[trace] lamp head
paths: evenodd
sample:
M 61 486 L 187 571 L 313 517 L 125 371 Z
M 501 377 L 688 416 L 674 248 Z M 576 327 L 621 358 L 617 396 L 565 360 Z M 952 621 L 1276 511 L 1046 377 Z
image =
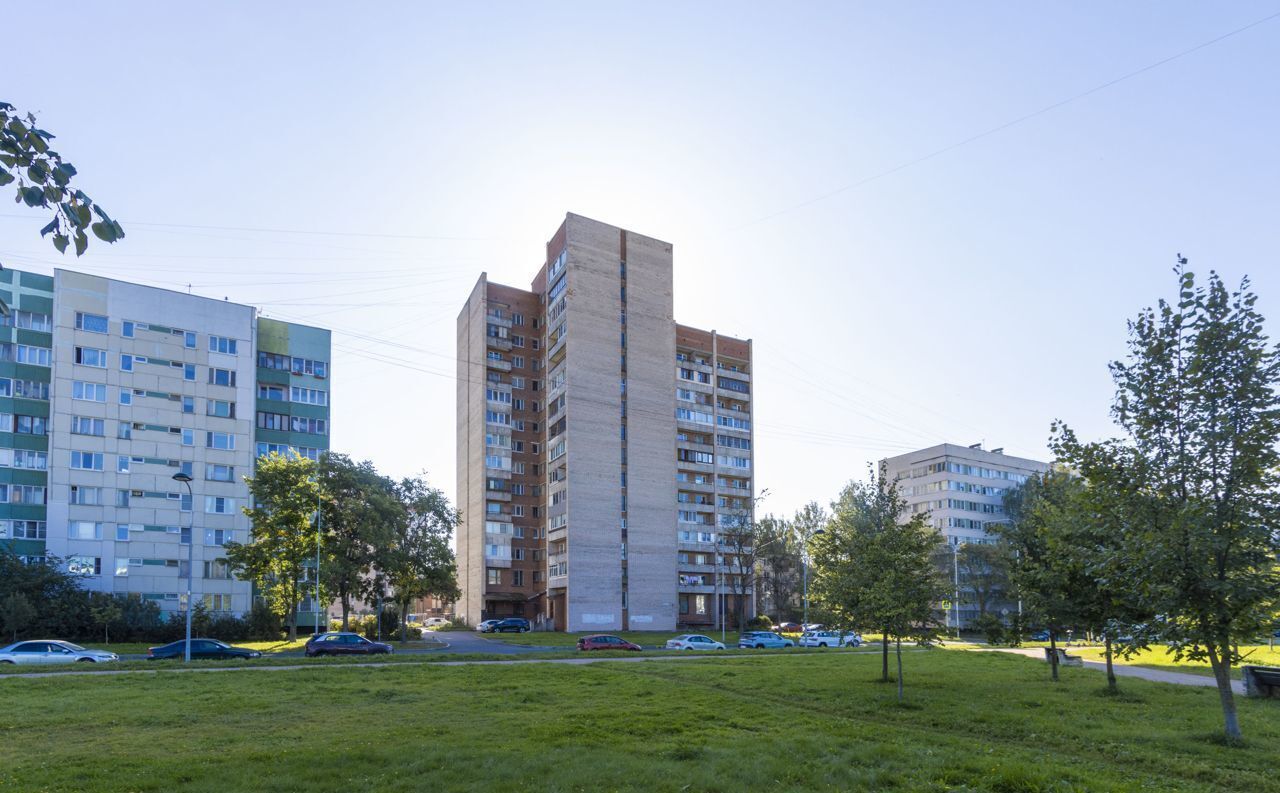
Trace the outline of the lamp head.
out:
M 185 483 L 188 483 L 192 481 L 192 477 L 184 472 L 180 471 L 172 476 L 173 480 Z

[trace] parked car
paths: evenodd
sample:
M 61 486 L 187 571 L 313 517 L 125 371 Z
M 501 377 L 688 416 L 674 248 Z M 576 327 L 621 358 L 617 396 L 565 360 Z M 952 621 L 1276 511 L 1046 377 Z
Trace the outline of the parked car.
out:
M 191 659 L 228 659 L 232 658 L 247 659 L 259 658 L 263 654 L 259 651 L 229 645 L 221 641 L 212 639 L 191 639 Z M 165 645 L 148 649 L 148 660 L 158 660 L 184 658 L 186 643 L 184 639 Z
M 738 648 L 753 648 L 757 649 L 794 647 L 795 645 L 793 641 L 773 632 L 759 631 L 745 632 L 740 635 Z
M 860 634 L 853 631 L 851 631 L 844 634 L 841 641 L 841 646 L 848 647 L 858 647 L 862 645 L 864 641 Z
M 725 650 L 725 645 L 704 635 L 685 634 L 666 641 L 665 649 L 688 650 Z
M 307 657 L 317 657 L 326 655 L 389 654 L 394 652 L 393 646 L 386 643 L 372 641 L 356 633 L 344 632 L 328 632 L 311 637 L 304 646 L 304 652 Z
M 780 634 L 799 634 L 803 632 L 802 626 L 800 624 L 792 622 L 781 622 L 776 627 L 776 632 Z
M 72 643 L 60 640 L 37 640 L 19 642 L 0 648 L 0 663 L 19 664 L 52 664 L 82 662 L 96 663 L 118 661 L 118 655 L 108 651 L 91 650 Z
M 1046 630 L 1039 630 L 1032 633 L 1030 637 L 1033 641 L 1050 641 L 1050 631 Z
M 523 618 L 512 617 L 501 620 L 491 626 L 490 632 L 515 632 L 519 633 L 528 632 L 531 628 L 529 621 Z
M 501 620 L 491 619 L 480 622 L 475 629 L 479 632 L 485 633 L 490 632 L 493 626 L 497 624 Z
M 433 627 L 447 625 L 451 622 L 448 618 L 436 616 L 438 617 L 428 617 L 421 623 L 426 627 Z
M 807 630 L 800 638 L 798 644 L 802 647 L 815 647 L 824 648 L 841 646 L 842 641 L 842 637 L 840 633 L 836 631 L 818 630 Z
M 819 623 L 810 623 L 802 626 L 803 631 L 816 631 L 821 630 L 825 627 Z
M 593 635 L 578 638 L 577 649 L 581 651 L 598 650 L 610 650 L 641 651 L 642 647 L 613 635 Z

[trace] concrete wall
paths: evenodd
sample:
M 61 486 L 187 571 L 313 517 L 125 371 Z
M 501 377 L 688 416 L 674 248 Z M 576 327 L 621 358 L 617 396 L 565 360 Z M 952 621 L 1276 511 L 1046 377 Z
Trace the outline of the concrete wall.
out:
M 484 536 L 485 418 L 485 300 L 487 277 L 483 272 L 457 319 L 457 361 L 456 406 L 457 411 L 456 464 L 457 485 L 455 503 L 460 512 L 460 521 L 455 539 L 458 575 L 461 597 L 456 606 L 457 614 L 473 625 L 480 621 L 483 607 L 485 565 L 483 551 Z

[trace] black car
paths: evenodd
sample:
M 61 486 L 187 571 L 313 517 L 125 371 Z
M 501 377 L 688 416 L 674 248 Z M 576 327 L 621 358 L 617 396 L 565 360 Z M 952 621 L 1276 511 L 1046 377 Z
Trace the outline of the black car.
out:
M 245 648 L 232 646 L 218 640 L 210 639 L 191 639 L 191 659 L 251 659 L 261 657 L 261 652 Z M 148 648 L 148 660 L 176 659 L 185 658 L 185 640 L 180 640 L 163 646 Z
M 329 632 L 314 636 L 306 642 L 304 653 L 308 658 L 327 655 L 390 654 L 394 651 L 391 644 L 371 641 L 355 633 L 347 632 Z
M 517 632 L 519 633 L 528 632 L 531 628 L 529 621 L 522 618 L 508 618 L 502 620 L 491 626 L 490 632 Z

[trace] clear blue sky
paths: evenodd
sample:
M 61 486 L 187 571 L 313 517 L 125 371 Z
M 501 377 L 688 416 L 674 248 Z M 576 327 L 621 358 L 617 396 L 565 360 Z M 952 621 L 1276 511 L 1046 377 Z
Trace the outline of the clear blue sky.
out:
M 335 329 L 333 446 L 397 475 L 418 472 L 454 492 L 454 317 L 477 275 L 526 286 L 565 211 L 577 212 L 673 242 L 678 320 L 756 339 L 757 484 L 773 492 L 764 509 L 787 512 L 812 499 L 826 503 L 872 459 L 938 442 L 985 443 L 1043 459 L 1050 420 L 1063 417 L 1088 438 L 1110 433 L 1107 361 L 1124 353 L 1126 317 L 1174 290 L 1169 269 L 1181 251 L 1196 269 L 1251 276 L 1280 334 L 1280 18 L 1270 21 L 1068 104 L 918 163 L 921 158 L 1280 11 L 1271 3 L 1007 3 L 615 4 L 126 3 L 68 8 L 53 21 L 38 3 L 10 7 L 1 100 L 35 111 L 79 173 L 82 187 L 126 225 L 127 240 L 62 260 L 37 236 L 44 217 L 9 203 L 0 213 L 0 262 L 45 272 L 57 265 L 259 305 L 267 315 Z M 911 162 L 910 166 L 815 202 L 816 198 Z

